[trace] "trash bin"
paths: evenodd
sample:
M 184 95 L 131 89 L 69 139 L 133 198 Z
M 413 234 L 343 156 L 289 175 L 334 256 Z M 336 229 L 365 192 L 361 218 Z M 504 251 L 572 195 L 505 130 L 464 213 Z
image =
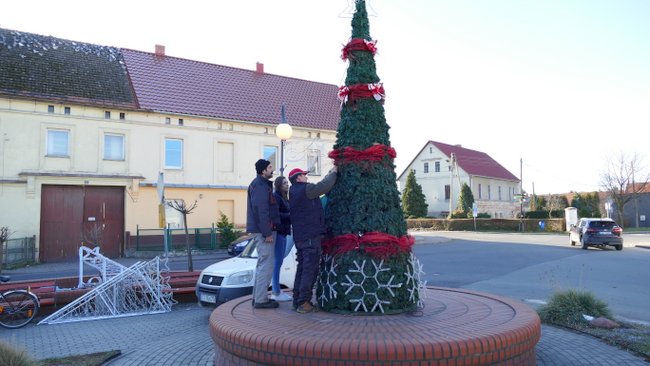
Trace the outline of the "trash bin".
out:
M 546 230 L 545 229 L 545 221 L 541 220 L 538 222 L 539 228 L 542 231 Z

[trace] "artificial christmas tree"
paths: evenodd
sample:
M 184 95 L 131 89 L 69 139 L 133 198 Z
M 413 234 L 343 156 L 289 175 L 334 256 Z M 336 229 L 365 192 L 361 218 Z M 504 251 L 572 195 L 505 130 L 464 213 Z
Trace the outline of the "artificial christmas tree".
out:
M 395 151 L 390 145 L 388 130 L 383 107 L 384 90 L 376 71 L 375 61 L 376 43 L 370 36 L 365 0 L 357 0 L 353 18 L 351 39 L 343 49 L 342 58 L 349 62 L 345 84 L 338 90 L 342 104 L 336 144 L 329 155 L 338 167 L 339 174 L 336 185 L 328 195 L 326 218 L 328 237 L 323 242 L 323 251 L 317 295 L 318 304 L 323 310 L 340 313 L 396 313 L 415 310 L 420 300 L 420 279 L 421 267 L 411 252 L 413 238 L 407 235 L 406 223 L 401 209 L 394 164 Z

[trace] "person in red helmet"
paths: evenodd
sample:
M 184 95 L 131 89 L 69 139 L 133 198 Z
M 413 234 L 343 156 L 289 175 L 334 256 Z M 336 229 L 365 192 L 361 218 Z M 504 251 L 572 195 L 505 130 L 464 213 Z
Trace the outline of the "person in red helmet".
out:
M 336 166 L 317 184 L 308 183 L 308 172 L 297 168 L 292 170 L 289 174 L 289 179 L 292 183 L 289 193 L 289 201 L 291 209 L 290 215 L 292 225 L 294 242 L 297 250 L 297 258 L 298 262 L 293 291 L 293 305 L 298 313 L 308 313 L 318 310 L 311 302 L 313 289 L 318 273 L 321 254 L 321 244 L 322 236 L 325 232 L 324 213 L 320 198 L 320 196 L 330 191 L 336 182 L 337 170 Z

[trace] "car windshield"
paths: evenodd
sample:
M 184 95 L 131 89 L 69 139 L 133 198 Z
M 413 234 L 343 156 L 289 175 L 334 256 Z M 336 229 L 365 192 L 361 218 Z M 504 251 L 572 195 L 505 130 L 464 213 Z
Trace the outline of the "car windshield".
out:
M 614 222 L 610 221 L 592 221 L 589 223 L 589 227 L 591 228 L 603 230 L 609 230 L 613 229 L 616 225 Z
M 248 243 L 240 255 L 240 257 L 247 258 L 256 258 L 258 257 L 256 249 L 257 247 L 257 241 L 252 239 L 248 241 Z

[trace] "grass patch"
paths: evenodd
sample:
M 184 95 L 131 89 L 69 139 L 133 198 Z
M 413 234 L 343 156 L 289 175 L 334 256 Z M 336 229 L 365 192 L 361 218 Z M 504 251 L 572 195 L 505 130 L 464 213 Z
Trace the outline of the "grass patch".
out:
M 595 317 L 603 317 L 611 319 L 612 315 L 607 304 L 599 300 L 592 294 L 585 291 L 570 290 L 556 293 L 552 296 L 548 304 L 540 308 L 538 312 L 542 321 L 548 323 L 569 326 L 582 326 L 589 323 L 584 319 L 583 314 L 589 315 Z
M 33 363 L 24 350 L 20 350 L 2 342 L 0 342 L 0 365 L 25 366 L 31 366 Z
M 111 359 L 121 354 L 121 351 L 117 350 L 113 350 L 111 351 L 100 352 L 83 355 L 75 355 L 57 358 L 51 358 L 34 362 L 32 365 L 37 366 L 66 366 L 70 365 L 81 366 L 99 366 Z
M 634 353 L 650 362 L 650 326 L 617 321 L 621 327 L 613 329 L 604 329 L 591 326 L 589 322 L 583 318 L 583 314 L 595 317 L 604 317 L 612 320 L 612 314 L 607 304 L 597 299 L 593 294 L 583 291 L 570 290 L 554 294 L 548 303 L 537 310 L 542 322 L 571 329 L 597 337 L 609 344 Z

